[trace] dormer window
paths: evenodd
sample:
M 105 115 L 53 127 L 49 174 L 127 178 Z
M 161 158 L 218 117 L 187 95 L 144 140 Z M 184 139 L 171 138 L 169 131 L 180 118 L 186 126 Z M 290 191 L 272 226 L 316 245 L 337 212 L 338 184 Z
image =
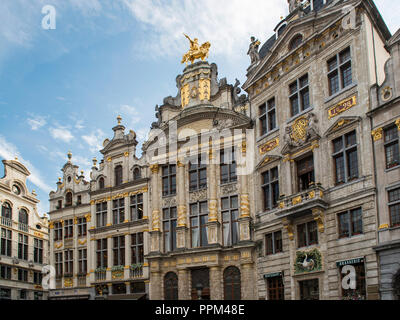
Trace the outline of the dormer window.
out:
M 98 188 L 100 189 L 104 189 L 105 187 L 105 182 L 103 177 L 101 177 L 98 182 Z
M 303 36 L 301 34 L 297 34 L 299 35 L 294 36 L 290 42 L 289 47 L 289 51 L 291 51 L 300 46 L 303 41 Z
M 135 168 L 133 172 L 133 176 L 134 180 L 137 180 L 141 178 L 140 170 L 139 168 Z
M 19 223 L 23 224 L 28 225 L 28 214 L 26 210 L 24 209 L 20 209 L 19 214 Z
M 121 165 L 117 165 L 119 166 L 115 167 L 114 172 L 115 170 L 115 186 L 123 185 L 122 184 L 122 167 Z
M 72 206 L 72 193 L 70 192 L 69 191 L 66 195 L 66 200 L 65 207 L 69 207 Z

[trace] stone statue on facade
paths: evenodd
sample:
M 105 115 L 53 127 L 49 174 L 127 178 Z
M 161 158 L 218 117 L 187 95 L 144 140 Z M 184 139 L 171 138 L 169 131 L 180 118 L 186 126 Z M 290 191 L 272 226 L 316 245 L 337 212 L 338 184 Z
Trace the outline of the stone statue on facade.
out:
M 247 53 L 250 57 L 251 61 L 251 65 L 258 63 L 260 61 L 259 48 L 260 44 L 261 44 L 259 40 L 258 41 L 255 37 L 251 37 L 251 44 L 250 42 L 248 53 Z
M 155 115 L 158 120 L 157 122 L 153 122 L 151 126 L 151 130 L 152 129 L 160 128 L 162 121 L 162 116 L 160 107 L 157 105 L 156 104 L 155 110 L 156 114 Z

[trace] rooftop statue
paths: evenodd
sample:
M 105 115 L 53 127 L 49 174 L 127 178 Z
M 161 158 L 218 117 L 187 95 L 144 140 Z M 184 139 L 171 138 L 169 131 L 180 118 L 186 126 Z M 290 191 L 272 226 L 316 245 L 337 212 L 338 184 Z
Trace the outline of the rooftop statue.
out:
M 181 63 L 186 63 L 186 66 L 190 60 L 191 64 L 197 59 L 201 59 L 203 62 L 207 57 L 208 59 L 209 51 L 211 45 L 208 41 L 199 46 L 198 40 L 196 37 L 193 41 L 188 35 L 184 34 L 184 35 L 190 42 L 190 48 L 188 52 L 184 55 Z

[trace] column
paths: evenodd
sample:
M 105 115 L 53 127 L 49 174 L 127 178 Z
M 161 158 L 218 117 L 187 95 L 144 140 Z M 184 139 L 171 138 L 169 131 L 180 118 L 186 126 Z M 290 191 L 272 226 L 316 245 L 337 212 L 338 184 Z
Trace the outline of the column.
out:
M 113 254 L 112 250 L 113 246 L 113 240 L 111 236 L 107 237 L 107 263 L 108 265 L 106 278 L 109 282 L 111 279 L 111 269 L 113 265 L 113 258 L 112 254 Z
M 90 281 L 92 284 L 95 280 L 95 271 L 97 267 L 96 256 L 96 240 L 91 238 L 88 247 L 89 250 L 88 255 L 88 259 L 89 259 L 88 263 L 88 267 L 90 271 Z
M 208 229 L 208 240 L 209 244 L 218 244 L 218 228 L 219 230 L 218 212 L 217 188 L 218 184 L 216 174 L 216 169 L 217 163 L 216 165 L 215 151 L 211 148 L 209 151 L 209 159 L 208 163 L 209 163 L 208 169 L 209 173 L 208 185 L 209 191 L 209 206 Z
M 191 298 L 189 285 L 190 281 L 189 276 L 189 271 L 186 269 L 181 269 L 179 270 L 178 271 L 178 284 L 179 288 L 178 297 L 179 300 L 190 300 Z
M 160 252 L 160 214 L 159 199 L 160 195 L 159 190 L 159 165 L 154 163 L 150 168 L 152 175 L 151 179 L 152 187 L 152 195 L 151 193 L 152 205 L 151 230 L 151 249 L 150 247 L 151 252 Z
M 185 164 L 181 161 L 177 161 L 177 191 L 178 215 L 177 238 L 177 248 L 185 248 L 186 246 L 185 236 L 187 228 L 187 218 L 186 195 L 185 172 Z
M 131 235 L 128 233 L 126 233 L 125 236 L 125 274 L 124 272 L 125 279 L 129 279 L 130 277 L 130 267 L 132 259 L 131 257 L 132 253 L 131 248 Z
M 250 213 L 250 205 L 249 194 L 248 181 L 248 177 L 245 173 L 245 164 L 241 164 L 237 172 L 242 173 L 239 177 L 240 199 L 240 215 L 239 222 L 240 234 L 239 232 L 241 242 L 246 241 L 250 241 L 251 237 L 250 230 L 250 222 L 251 218 Z
M 111 226 L 112 224 L 112 202 L 111 197 L 107 199 L 107 222 L 106 226 Z
M 244 300 L 251 300 L 255 299 L 255 294 L 256 282 L 254 278 L 254 264 L 252 263 L 245 263 L 247 264 L 242 264 L 241 269 L 241 299 Z
M 163 285 L 162 284 L 161 273 L 157 271 L 158 272 L 151 272 L 150 284 L 149 297 L 150 300 L 162 300 L 163 297 L 162 290 Z
M 213 300 L 222 300 L 224 299 L 223 290 L 223 285 L 222 272 L 220 267 L 218 266 L 212 266 L 214 267 L 210 267 L 210 299 Z

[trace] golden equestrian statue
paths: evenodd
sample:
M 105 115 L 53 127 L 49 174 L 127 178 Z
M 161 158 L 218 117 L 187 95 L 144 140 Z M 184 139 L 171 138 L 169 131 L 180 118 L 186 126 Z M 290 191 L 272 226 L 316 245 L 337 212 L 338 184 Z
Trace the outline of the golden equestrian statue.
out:
M 207 58 L 208 58 L 210 46 L 212 45 L 208 42 L 203 43 L 199 48 L 198 40 L 196 37 L 193 41 L 188 35 L 184 34 L 184 35 L 190 42 L 190 48 L 188 52 L 184 55 L 181 64 L 186 63 L 186 66 L 190 60 L 191 64 L 197 59 L 201 59 L 203 61 Z

